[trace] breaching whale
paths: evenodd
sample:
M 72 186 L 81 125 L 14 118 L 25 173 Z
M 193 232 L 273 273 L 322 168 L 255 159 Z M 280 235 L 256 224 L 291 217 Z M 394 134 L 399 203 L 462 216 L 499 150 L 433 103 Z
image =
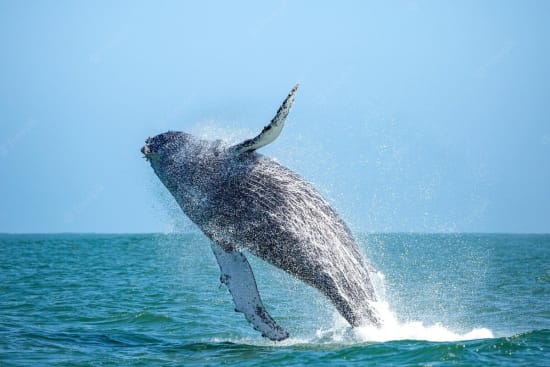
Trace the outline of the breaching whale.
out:
M 273 141 L 280 135 L 298 88 L 297 84 L 286 98 L 269 124 L 255 137 L 231 146 L 219 140 L 210 141 L 182 132 L 169 131 L 148 139 L 141 150 L 159 178 L 174 197 L 183 211 L 209 238 L 221 271 L 220 281 L 228 287 L 236 307 L 262 336 L 278 341 L 287 338 L 288 334 L 267 312 L 260 297 L 252 270 L 242 250 L 246 250 L 314 287 L 330 300 L 341 315 L 353 326 L 368 324 L 380 325 L 379 319 L 371 304 L 376 300 L 366 263 L 349 228 L 322 196 L 307 182 L 297 174 L 273 160 L 255 151 Z

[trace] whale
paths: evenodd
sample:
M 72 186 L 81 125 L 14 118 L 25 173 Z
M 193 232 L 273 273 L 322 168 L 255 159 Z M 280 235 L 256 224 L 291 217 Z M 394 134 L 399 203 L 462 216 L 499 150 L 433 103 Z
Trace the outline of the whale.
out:
M 235 311 L 243 313 L 247 321 L 263 336 L 278 342 L 289 337 L 289 333 L 273 319 L 266 309 L 257 288 L 255 277 L 246 255 L 251 254 L 281 269 L 316 289 L 329 300 L 351 326 L 371 325 L 380 326 L 381 320 L 375 309 L 376 295 L 371 281 L 370 264 L 362 254 L 355 238 L 348 226 L 332 207 L 312 185 L 298 174 L 269 157 L 259 154 L 257 150 L 273 142 L 281 133 L 299 87 L 296 83 L 270 122 L 257 136 L 232 145 L 221 140 L 206 140 L 185 132 L 168 131 L 147 139 L 141 151 L 160 180 L 172 195 L 184 213 L 209 239 L 221 272 L 220 281 L 226 285 L 235 305 Z

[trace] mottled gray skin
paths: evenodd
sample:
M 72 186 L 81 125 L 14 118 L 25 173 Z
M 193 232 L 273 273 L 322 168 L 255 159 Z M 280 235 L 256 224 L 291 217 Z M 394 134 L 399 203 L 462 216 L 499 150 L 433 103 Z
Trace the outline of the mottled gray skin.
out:
M 205 141 L 183 132 L 168 132 L 146 140 L 147 157 L 159 178 L 173 195 L 184 212 L 210 239 L 226 249 L 246 250 L 291 274 L 322 292 L 334 305 L 342 316 L 353 326 L 380 323 L 370 304 L 375 298 L 368 272 L 353 236 L 345 223 L 313 187 L 298 175 L 269 158 L 255 152 L 238 153 L 220 141 Z

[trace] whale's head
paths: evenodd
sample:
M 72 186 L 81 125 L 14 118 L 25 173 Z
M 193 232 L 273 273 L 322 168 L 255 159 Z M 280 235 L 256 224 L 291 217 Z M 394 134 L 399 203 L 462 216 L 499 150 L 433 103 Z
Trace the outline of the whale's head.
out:
M 223 170 L 220 166 L 225 157 L 223 144 L 218 141 L 203 140 L 193 135 L 183 132 L 169 131 L 147 139 L 141 151 L 150 163 L 156 174 L 162 182 L 174 196 L 187 195 L 192 192 L 205 191 L 207 186 L 218 179 Z
M 171 156 L 176 153 L 177 153 L 187 144 L 190 139 L 190 135 L 182 132 L 169 131 L 149 138 L 145 141 L 145 145 L 140 149 L 146 159 L 153 165 L 163 158 Z

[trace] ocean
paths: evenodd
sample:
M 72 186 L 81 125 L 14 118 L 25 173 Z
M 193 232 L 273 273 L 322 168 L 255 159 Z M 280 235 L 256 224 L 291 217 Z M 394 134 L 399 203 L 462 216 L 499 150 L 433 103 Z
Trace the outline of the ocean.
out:
M 357 236 L 362 250 L 377 270 L 373 276 L 384 320 L 383 328 L 350 328 L 318 292 L 248 253 L 265 306 L 278 323 L 290 332 L 290 338 L 281 342 L 273 342 L 263 338 L 248 325 L 242 314 L 236 313 L 228 290 L 220 284 L 218 266 L 206 238 L 200 233 L 183 234 L 66 234 L 0 235 L 0 366 L 363 366 L 368 365 L 391 366 L 550 366 L 550 235 L 496 234 L 361 234 Z

